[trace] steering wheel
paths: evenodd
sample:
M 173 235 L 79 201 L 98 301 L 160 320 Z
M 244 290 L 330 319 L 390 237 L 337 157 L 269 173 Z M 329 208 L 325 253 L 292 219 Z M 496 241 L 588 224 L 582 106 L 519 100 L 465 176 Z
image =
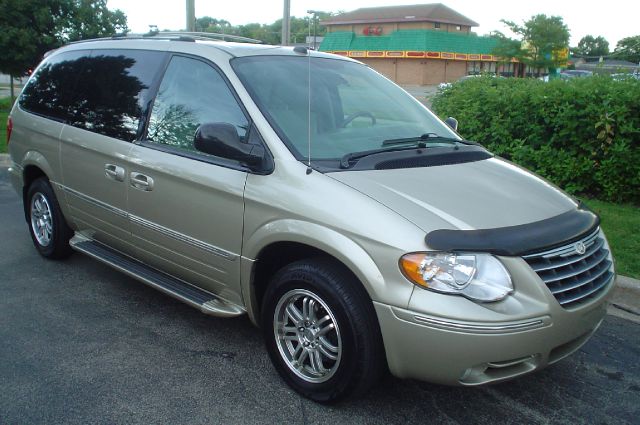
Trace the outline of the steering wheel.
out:
M 372 126 L 376 124 L 376 120 L 375 116 L 371 113 L 367 111 L 358 111 L 352 114 L 351 114 L 345 118 L 341 124 L 341 127 L 345 127 L 355 119 L 359 117 L 367 117 L 371 118 Z

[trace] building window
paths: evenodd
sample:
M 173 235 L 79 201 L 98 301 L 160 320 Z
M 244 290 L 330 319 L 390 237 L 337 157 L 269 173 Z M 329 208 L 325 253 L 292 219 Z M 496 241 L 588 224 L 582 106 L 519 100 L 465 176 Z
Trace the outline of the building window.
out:
M 470 75 L 476 75 L 481 73 L 481 62 L 475 61 L 468 61 L 467 64 L 467 74 Z
M 440 29 L 441 28 L 441 24 L 439 22 L 435 22 L 434 24 L 434 28 L 436 29 Z
M 498 66 L 498 74 L 506 77 L 510 77 L 514 75 L 514 63 L 509 62 Z
M 459 25 L 457 25 L 456 28 L 457 31 L 460 31 L 461 30 L 461 26 Z

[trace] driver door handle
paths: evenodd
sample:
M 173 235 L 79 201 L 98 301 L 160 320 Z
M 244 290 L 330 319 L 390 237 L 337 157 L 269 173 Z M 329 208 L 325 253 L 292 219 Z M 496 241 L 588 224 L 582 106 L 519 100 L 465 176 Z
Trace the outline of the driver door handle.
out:
M 132 172 L 130 175 L 130 183 L 132 187 L 145 191 L 149 191 L 153 190 L 154 184 L 154 180 L 150 177 L 146 175 L 142 174 L 138 172 Z

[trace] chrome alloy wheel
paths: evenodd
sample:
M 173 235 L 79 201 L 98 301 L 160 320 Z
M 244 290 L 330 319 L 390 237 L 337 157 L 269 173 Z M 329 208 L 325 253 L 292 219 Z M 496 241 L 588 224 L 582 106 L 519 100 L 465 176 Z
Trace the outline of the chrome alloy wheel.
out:
M 36 192 L 31 199 L 30 211 L 31 221 L 31 228 L 38 243 L 44 247 L 48 246 L 51 242 L 53 231 L 53 224 L 50 206 L 45 196 L 41 192 Z
M 310 383 L 320 383 L 329 380 L 335 373 L 339 366 L 342 354 L 342 344 L 338 324 L 332 312 L 319 296 L 307 290 L 295 289 L 284 294 L 280 299 L 275 309 L 273 321 L 275 337 L 280 354 L 288 366 L 297 376 Z

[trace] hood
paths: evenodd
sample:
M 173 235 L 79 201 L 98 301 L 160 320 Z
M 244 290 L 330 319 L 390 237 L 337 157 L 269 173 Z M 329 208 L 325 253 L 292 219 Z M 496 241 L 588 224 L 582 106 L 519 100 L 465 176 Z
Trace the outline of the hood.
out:
M 327 175 L 376 200 L 413 223 L 426 232 L 441 229 L 456 229 L 465 230 L 497 228 L 531 223 L 559 215 L 577 207 L 577 203 L 556 187 L 527 171 L 507 161 L 495 158 L 484 160 L 450 165 L 415 168 L 336 172 Z

